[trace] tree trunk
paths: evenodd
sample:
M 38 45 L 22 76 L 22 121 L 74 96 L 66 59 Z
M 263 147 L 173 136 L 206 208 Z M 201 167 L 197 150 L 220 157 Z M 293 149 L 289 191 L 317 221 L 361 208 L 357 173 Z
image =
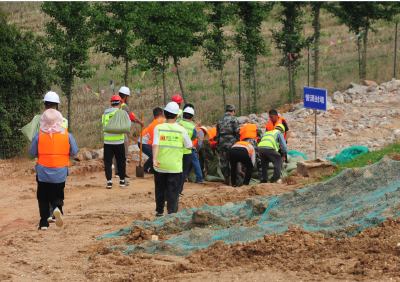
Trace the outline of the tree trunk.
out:
M 358 61 L 359 65 L 359 78 L 361 82 L 362 76 L 362 70 L 361 55 L 361 49 L 360 40 L 361 39 L 357 38 L 358 55 L 359 59 Z
M 249 90 L 248 99 L 248 103 L 247 107 L 248 109 L 248 114 L 251 114 L 251 105 L 250 107 L 251 101 L 251 84 L 252 86 L 251 81 L 251 73 L 249 70 L 248 81 Z
M 314 87 L 317 88 L 318 86 L 318 81 L 319 61 L 319 48 L 320 26 L 319 21 L 320 11 L 320 7 L 321 6 L 318 5 L 314 6 L 315 17 L 314 20 L 314 26 L 315 44 L 315 48 L 316 48 L 314 60 L 315 62 L 314 81 Z
M 258 96 L 257 87 L 257 77 L 256 66 L 256 62 L 253 67 L 253 74 L 254 78 L 253 76 L 254 82 L 254 110 L 256 114 L 257 112 L 257 94 Z
M 184 91 L 183 86 L 179 72 L 178 63 L 177 65 L 177 61 L 174 57 L 174 64 L 177 69 L 177 73 L 180 86 L 182 97 L 184 101 L 185 104 L 187 104 L 187 102 Z
M 366 77 L 367 69 L 367 43 L 368 39 L 369 23 L 369 17 L 367 17 L 367 25 L 365 29 L 365 34 L 363 40 L 364 41 L 363 44 L 364 45 L 362 65 L 362 79 L 363 81 Z
M 292 79 L 292 75 L 291 71 L 292 67 L 290 57 L 289 59 L 288 73 L 289 77 L 289 86 L 290 96 L 289 98 L 290 102 L 293 102 L 293 97 L 294 99 L 293 94 Z
M 221 79 L 222 83 L 223 97 L 224 109 L 226 109 L 226 102 L 225 89 L 225 85 L 223 73 L 223 68 L 221 65 Z
M 167 104 L 167 91 L 166 87 L 165 74 L 165 57 L 163 57 L 163 69 L 162 76 L 163 82 L 164 98 L 164 106 L 168 105 Z
M 128 81 L 129 67 L 129 63 L 128 58 L 125 58 L 126 67 L 125 74 L 125 86 L 128 87 Z
M 73 78 L 72 73 L 72 69 L 71 67 L 70 77 L 68 93 L 68 131 L 70 132 L 72 127 L 71 112 L 71 105 L 72 87 Z

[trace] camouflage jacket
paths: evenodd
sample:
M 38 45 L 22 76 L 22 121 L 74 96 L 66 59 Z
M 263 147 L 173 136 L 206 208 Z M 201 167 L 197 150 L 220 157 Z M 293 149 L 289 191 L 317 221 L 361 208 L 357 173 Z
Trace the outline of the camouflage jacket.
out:
M 216 138 L 218 148 L 224 147 L 228 147 L 230 148 L 235 143 L 239 141 L 240 139 L 240 133 L 239 135 L 240 129 L 239 124 L 237 118 L 233 116 L 229 113 L 225 113 L 217 122 Z

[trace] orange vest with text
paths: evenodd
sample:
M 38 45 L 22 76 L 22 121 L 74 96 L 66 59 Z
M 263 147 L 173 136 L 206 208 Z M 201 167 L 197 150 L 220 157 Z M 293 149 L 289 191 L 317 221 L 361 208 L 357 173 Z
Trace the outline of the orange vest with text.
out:
M 152 146 L 153 142 L 154 134 L 154 128 L 159 124 L 165 123 L 164 122 L 165 118 L 156 118 L 158 119 L 154 119 L 152 123 L 148 126 L 148 133 L 147 131 L 150 140 L 148 141 L 148 145 Z
M 66 128 L 62 128 L 60 132 L 51 134 L 53 135 L 51 137 L 49 133 L 42 132 L 42 130 L 39 131 L 38 148 L 38 158 L 37 163 L 43 166 L 51 168 L 55 168 L 69 166 L 69 154 L 70 146 L 69 141 L 68 132 Z
M 234 147 L 236 145 L 240 145 L 245 146 L 250 156 L 250 159 L 253 153 L 253 150 L 251 149 L 249 145 L 252 145 L 248 142 L 244 141 L 240 141 L 236 143 L 232 146 Z
M 213 129 L 209 129 L 208 132 L 209 136 L 209 140 L 211 147 L 211 148 L 215 148 L 214 147 L 217 143 L 216 139 L 215 141 L 216 133 L 216 128 L 211 128 Z
M 274 130 L 276 125 L 280 124 L 284 124 L 283 123 L 284 120 L 287 124 L 287 122 L 283 117 L 279 116 L 277 117 L 279 118 L 275 125 L 272 122 L 270 118 L 269 119 L 267 125 L 266 123 L 266 127 L 267 131 L 272 131 Z M 286 137 L 286 133 L 285 131 L 284 137 Z
M 240 139 L 241 141 L 247 138 L 252 138 L 257 140 L 259 139 L 257 135 L 257 126 L 256 124 L 252 124 L 248 123 L 240 129 Z

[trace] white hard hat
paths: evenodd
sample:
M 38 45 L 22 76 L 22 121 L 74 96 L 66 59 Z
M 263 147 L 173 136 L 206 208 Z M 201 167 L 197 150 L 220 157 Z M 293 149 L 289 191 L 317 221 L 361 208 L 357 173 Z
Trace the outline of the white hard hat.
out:
M 49 93 L 48 91 L 44 97 L 43 101 L 46 102 L 58 103 L 58 104 L 60 103 L 60 99 L 57 93 L 53 92 L 54 91 L 49 91 Z
M 194 109 L 191 107 L 186 107 L 183 111 L 183 113 L 188 113 L 194 115 Z
M 119 93 L 124 94 L 130 96 L 130 91 L 128 87 L 124 86 L 123 86 L 119 89 Z
M 179 114 L 179 105 L 175 102 L 169 102 L 164 109 L 164 110 L 169 112 L 173 114 Z

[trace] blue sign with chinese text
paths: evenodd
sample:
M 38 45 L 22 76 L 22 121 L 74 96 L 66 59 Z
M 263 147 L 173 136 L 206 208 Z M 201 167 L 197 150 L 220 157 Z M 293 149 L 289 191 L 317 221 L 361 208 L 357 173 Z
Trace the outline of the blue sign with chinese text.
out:
M 303 94 L 304 108 L 327 111 L 327 90 L 325 89 L 320 89 L 308 87 L 303 87 Z

